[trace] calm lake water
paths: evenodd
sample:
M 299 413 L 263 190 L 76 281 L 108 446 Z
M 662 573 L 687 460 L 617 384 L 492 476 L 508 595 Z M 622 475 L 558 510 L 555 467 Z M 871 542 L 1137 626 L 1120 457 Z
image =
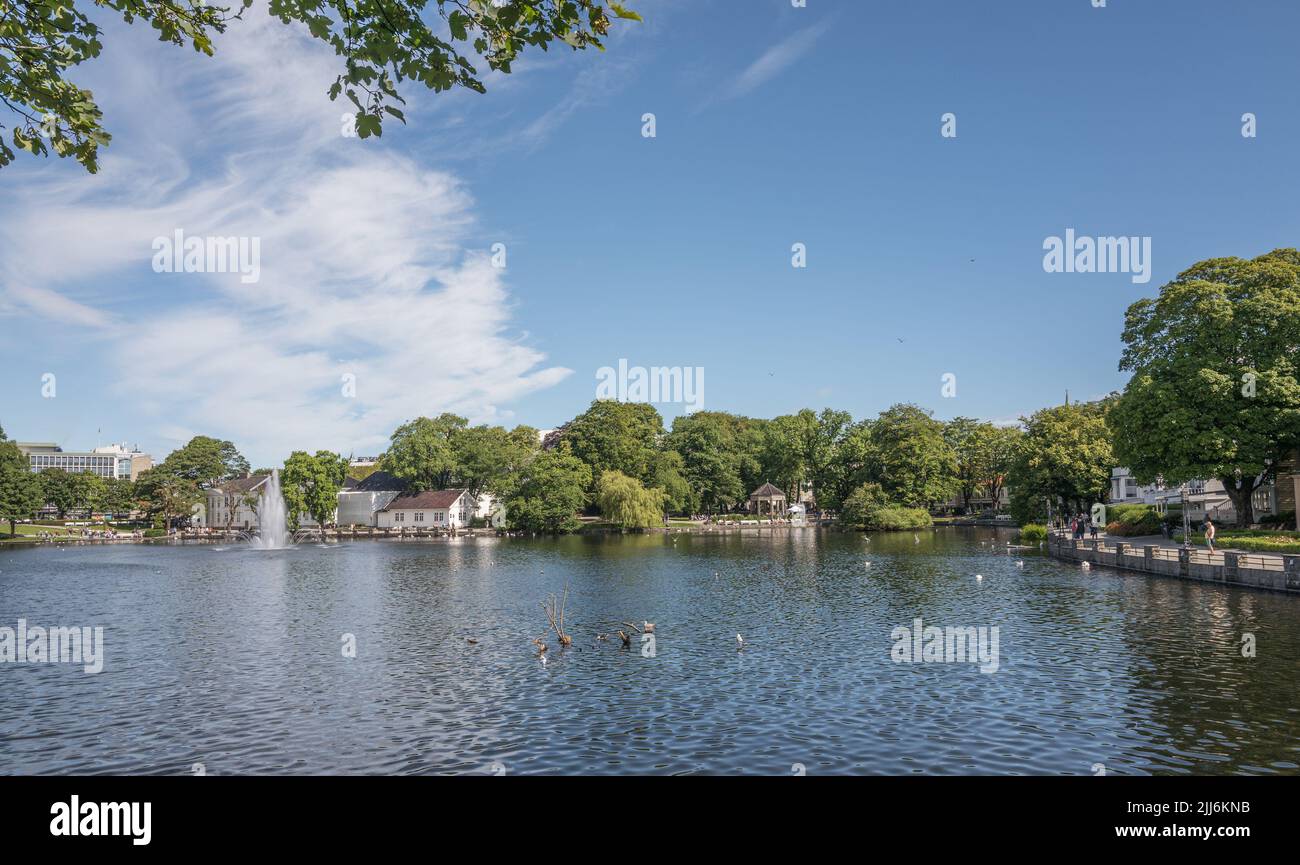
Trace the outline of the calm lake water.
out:
M 189 773 L 201 762 L 209 773 L 790 773 L 801 763 L 809 774 L 1091 774 L 1102 763 L 1108 774 L 1297 774 L 1300 761 L 1300 598 L 1065 565 L 1028 550 L 1005 552 L 1012 532 L 942 528 L 919 536 L 794 533 L 396 542 L 366 541 L 274 552 L 194 546 L 47 547 L 0 552 L 0 625 L 103 626 L 107 654 L 103 672 L 88 676 L 79 665 L 0 663 L 0 773 Z M 999 670 L 987 675 L 970 663 L 894 663 L 891 630 L 920 616 L 928 626 L 999 627 Z M 541 602 L 568 582 L 571 648 L 561 652 L 553 637 L 543 666 L 530 642 L 546 628 Z M 594 636 L 643 618 L 657 623 L 654 658 Z M 1241 637 L 1254 633 L 1258 657 L 1242 658 Z M 357 656 L 343 657 L 342 635 L 356 635 Z

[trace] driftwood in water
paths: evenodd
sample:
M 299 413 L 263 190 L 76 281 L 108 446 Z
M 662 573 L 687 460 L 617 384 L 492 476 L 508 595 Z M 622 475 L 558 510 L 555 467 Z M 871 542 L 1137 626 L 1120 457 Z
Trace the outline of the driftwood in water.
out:
M 550 626 L 555 632 L 563 648 L 571 645 L 572 640 L 564 628 L 564 618 L 567 601 L 568 588 L 566 583 L 563 596 L 558 602 L 554 594 L 550 595 L 546 602 L 542 604 L 543 609 L 547 616 Z

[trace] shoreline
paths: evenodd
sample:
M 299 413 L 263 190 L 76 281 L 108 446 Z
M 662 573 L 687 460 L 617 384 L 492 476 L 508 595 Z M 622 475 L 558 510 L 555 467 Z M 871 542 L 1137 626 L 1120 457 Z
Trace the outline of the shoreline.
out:
M 1059 560 L 1084 562 L 1131 572 L 1291 594 L 1300 594 L 1300 555 L 1256 553 L 1225 549 L 1211 553 L 1207 549 L 1182 547 L 1165 542 L 1152 543 L 1153 538 L 1138 538 L 1133 542 L 1106 538 L 1076 540 L 1066 536 L 1064 530 L 1052 530 L 1048 536 L 1046 550 L 1048 555 Z

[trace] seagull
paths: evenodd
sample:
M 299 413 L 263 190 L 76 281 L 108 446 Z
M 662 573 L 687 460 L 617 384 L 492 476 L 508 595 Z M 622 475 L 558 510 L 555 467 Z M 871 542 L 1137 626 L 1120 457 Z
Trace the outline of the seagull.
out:
M 744 640 L 741 634 L 737 633 L 736 635 L 738 650 L 744 648 Z
M 871 561 L 866 561 L 865 564 L 865 568 L 869 569 L 872 565 Z
M 976 581 L 978 582 L 982 582 L 983 578 L 982 574 L 977 574 L 976 577 Z
M 1019 568 L 1023 568 L 1024 567 L 1024 563 L 1021 559 L 1016 562 L 1016 566 Z
M 1091 566 L 1089 562 L 1085 561 L 1081 563 L 1081 568 L 1084 570 L 1090 570 Z

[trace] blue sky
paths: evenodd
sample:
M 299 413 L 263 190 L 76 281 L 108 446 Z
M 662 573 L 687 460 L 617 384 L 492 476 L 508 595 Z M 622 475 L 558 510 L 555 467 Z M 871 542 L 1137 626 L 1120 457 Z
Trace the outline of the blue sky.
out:
M 428 94 L 406 85 L 408 127 L 390 122 L 381 141 L 341 136 L 342 105 L 325 98 L 337 64 L 325 47 L 259 14 L 233 24 L 210 58 L 155 42 L 148 27 L 108 26 L 104 55 L 76 73 L 97 96 L 114 139 L 93 179 L 72 161 L 22 159 L 0 171 L 0 358 L 6 372 L 0 421 L 11 438 L 57 441 L 72 449 L 125 439 L 161 456 L 197 432 L 233 439 L 256 465 L 276 464 L 294 448 L 375 453 L 402 419 L 449 410 L 486 422 L 555 427 L 594 398 L 597 369 L 618 364 L 704 368 L 704 407 L 765 417 L 825 405 L 868 417 L 898 401 L 1004 422 L 1071 395 L 1089 399 L 1124 385 L 1117 366 L 1124 309 L 1197 260 L 1296 245 L 1300 59 L 1292 44 L 1300 6 L 1280 0 L 1112 0 L 1100 10 L 1086 0 L 891 3 L 812 0 L 802 9 L 785 0 L 640 0 L 645 24 L 618 27 L 605 52 L 528 54 L 512 76 L 488 75 L 488 94 Z M 260 237 L 262 277 L 249 286 L 233 275 L 153 273 L 151 240 L 184 232 Z M 1152 281 L 1135 285 L 1128 274 L 1044 273 L 1043 241 L 1072 227 L 1082 234 L 1151 237 Z M 486 257 L 493 243 L 506 244 L 507 268 L 493 268 Z M 807 244 L 808 267 L 790 267 L 793 243 Z M 957 138 L 940 137 L 943 113 L 957 115 Z M 1243 113 L 1258 116 L 1258 138 L 1242 138 Z M 957 375 L 957 397 L 940 397 L 942 374 Z M 56 374 L 56 398 L 42 398 L 42 374 Z M 641 116 L 655 113 L 657 137 L 643 138 Z M 355 375 L 356 397 L 341 395 L 341 375 Z

